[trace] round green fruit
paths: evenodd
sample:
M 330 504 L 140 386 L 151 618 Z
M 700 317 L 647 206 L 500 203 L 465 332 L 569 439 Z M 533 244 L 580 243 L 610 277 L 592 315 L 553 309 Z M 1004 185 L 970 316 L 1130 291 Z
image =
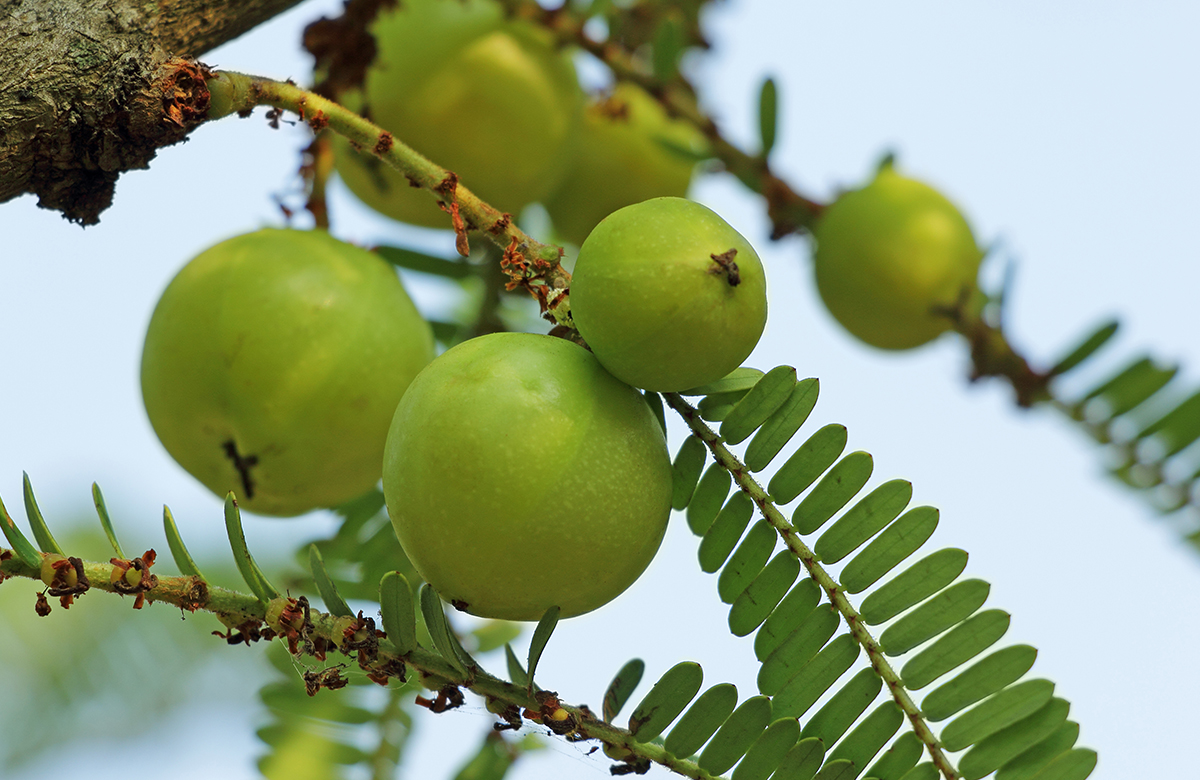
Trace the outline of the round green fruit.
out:
M 767 315 L 766 283 L 762 263 L 747 240 L 709 208 L 683 198 L 656 198 L 618 210 L 601 221 L 580 247 L 570 287 L 570 305 L 575 325 L 598 359 L 614 376 L 634 386 L 661 392 L 679 391 L 715 381 L 739 366 L 754 349 L 764 329 Z
M 660 104 L 640 87 L 628 82 L 619 82 L 609 96 L 592 102 L 586 107 L 568 172 L 556 191 L 543 201 L 558 234 L 567 241 L 580 245 L 595 226 L 607 215 L 623 207 L 656 197 L 681 197 L 686 194 L 696 161 L 705 147 L 703 137 L 693 126 L 681 120 L 670 119 Z
M 571 61 L 554 43 L 550 32 L 525 21 L 507 19 L 496 0 L 407 0 L 396 9 L 380 14 L 371 29 L 378 47 L 361 95 L 348 97 L 348 104 L 360 108 L 402 142 L 459 176 L 462 183 L 489 204 L 513 214 L 552 190 L 564 172 L 570 138 L 576 126 L 582 97 Z M 432 227 L 450 227 L 450 221 L 429 193 L 414 188 L 402 174 L 371 155 L 357 152 L 341 137 L 334 143 L 338 172 L 351 191 L 369 207 L 400 221 Z
M 392 415 L 409 382 L 432 359 L 432 332 L 407 295 L 394 269 L 369 251 L 336 240 L 323 231 L 264 229 L 218 243 L 191 260 L 170 283 L 152 314 L 142 356 L 141 383 L 145 407 L 154 430 L 173 459 L 220 497 L 234 491 L 241 507 L 258 513 L 287 516 L 342 503 L 367 491 L 380 480 L 383 448 Z
M 611 376 L 585 348 L 561 339 L 531 334 L 499 333 L 468 340 L 437 358 L 417 377 L 397 408 L 385 449 L 383 484 L 388 509 L 399 540 L 420 575 L 458 608 L 483 617 L 535 621 L 554 605 L 564 618 L 589 612 L 616 598 L 642 574 L 660 546 L 669 516 L 672 487 L 671 465 L 661 427 L 641 394 Z
M 814 262 L 817 289 L 828 310 L 845 329 L 864 342 L 878 348 L 898 350 L 921 346 L 952 328 L 952 321 L 945 311 L 974 299 L 977 290 L 976 281 L 983 256 L 964 217 L 950 201 L 928 185 L 900 175 L 886 165 L 866 187 L 843 195 L 824 212 L 812 231 L 816 242 Z

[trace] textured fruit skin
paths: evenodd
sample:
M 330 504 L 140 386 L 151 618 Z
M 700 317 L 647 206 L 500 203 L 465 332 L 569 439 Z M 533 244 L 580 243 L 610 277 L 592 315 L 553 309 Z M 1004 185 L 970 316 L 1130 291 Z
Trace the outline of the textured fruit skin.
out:
M 381 14 L 371 28 L 379 49 L 367 75 L 363 94 L 346 99 L 349 106 L 366 109 L 373 121 L 393 133 L 396 138 L 457 175 L 475 194 L 500 210 L 517 215 L 523 207 L 547 194 L 564 174 L 568 147 L 577 125 L 582 96 L 571 61 L 553 45 L 550 33 L 527 22 L 506 20 L 499 4 L 492 0 L 405 0 L 401 7 Z M 357 153 L 340 137 L 334 142 L 338 172 L 352 192 L 371 208 L 400 221 L 432 227 L 450 228 L 450 220 L 429 193 L 413 188 L 402 174 L 369 154 Z
M 499 333 L 468 340 L 437 358 L 416 378 L 395 412 L 385 451 L 383 484 L 388 510 L 400 542 L 419 573 L 448 601 L 475 615 L 512 620 L 538 620 L 550 606 L 559 605 L 563 618 L 592 611 L 617 597 L 644 572 L 662 540 L 670 510 L 671 466 L 661 427 L 641 395 L 606 372 L 587 350 L 563 339 L 529 334 Z
M 581 247 L 574 267 L 569 300 L 576 327 L 602 364 L 616 377 L 634 386 L 661 392 L 678 391 L 716 381 L 743 363 L 755 347 L 765 327 L 767 312 L 766 283 L 762 264 L 748 241 L 714 212 L 700 204 L 680 198 L 656 198 L 621 209 L 602 220 Z M 711 257 L 735 248 L 739 282 L 734 286 Z
M 544 202 L 559 236 L 577 245 L 581 245 L 593 228 L 607 215 L 623 207 L 656 197 L 683 197 L 687 193 L 696 159 L 672 150 L 664 142 L 699 155 L 704 148 L 703 136 L 693 126 L 683 121 L 668 118 L 662 106 L 639 86 L 620 81 L 609 96 L 592 102 L 585 108 L 570 165 L 562 183 Z
M 393 268 L 371 253 L 316 231 L 266 229 L 229 239 L 204 251 L 185 266 L 168 286 L 151 317 L 142 358 L 141 383 L 147 415 L 171 457 L 220 497 L 233 490 L 243 510 L 285 516 L 342 503 L 367 491 L 380 479 L 383 447 L 393 411 L 411 380 L 432 359 L 433 335 L 404 290 Z M 248 496 L 243 479 L 226 449 L 231 441 L 240 456 L 258 458 L 249 469 L 254 494 Z
M 953 327 L 950 318 L 934 310 L 953 306 L 974 292 L 982 254 L 964 217 L 948 199 L 926 184 L 901 176 L 887 165 L 867 187 L 843 195 L 826 210 L 812 231 L 816 242 L 814 261 L 816 284 L 823 302 L 838 322 L 861 341 L 883 349 L 900 350 L 922 346 Z

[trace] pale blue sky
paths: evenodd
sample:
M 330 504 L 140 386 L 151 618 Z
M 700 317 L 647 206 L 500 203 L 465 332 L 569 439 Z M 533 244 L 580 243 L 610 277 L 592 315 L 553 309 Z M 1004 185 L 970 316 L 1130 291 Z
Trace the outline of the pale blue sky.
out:
M 733 138 L 754 146 L 757 86 L 766 74 L 777 77 L 783 108 L 775 165 L 784 176 L 819 198 L 862 181 L 884 150 L 895 150 L 903 170 L 939 186 L 963 207 L 983 243 L 997 243 L 992 275 L 1007 261 L 1016 264 L 1009 318 L 1013 337 L 1033 358 L 1048 360 L 1105 316 L 1119 315 L 1124 327 L 1107 365 L 1145 350 L 1182 363 L 1193 382 L 1200 373 L 1200 256 L 1194 230 L 1200 157 L 1196 141 L 1200 8 L 1191 3 L 1025 2 L 728 3 L 707 19 L 716 54 L 697 68 L 707 105 Z M 1194 771 L 1194 713 L 1200 678 L 1193 656 L 1200 639 L 1195 596 L 1200 590 L 1200 556 L 1181 546 L 1175 525 L 1102 476 L 1099 452 L 1051 412 L 1017 412 L 1000 385 L 966 386 L 964 348 L 953 338 L 902 356 L 870 351 L 847 338 L 818 307 L 803 240 L 768 241 L 759 204 L 723 176 L 711 176 L 693 191 L 758 245 L 772 285 L 769 329 L 750 363 L 764 369 L 784 362 L 821 379 L 821 400 L 806 431 L 835 420 L 850 427 L 850 446 L 874 453 L 877 483 L 899 476 L 914 482 L 914 502 L 940 506 L 943 522 L 933 542 L 970 551 L 968 573 L 993 583 L 989 604 L 1014 614 L 1007 641 L 1032 643 L 1042 651 L 1033 673 L 1053 679 L 1082 727 L 1081 743 L 1102 753 L 1095 778 L 1185 777 Z M 295 155 L 305 142 L 300 129 L 270 130 L 260 115 L 203 126 L 186 144 L 162 151 L 149 170 L 121 178 L 115 205 L 97 226 L 83 231 L 25 199 L 1 205 L 0 325 L 0 497 L 20 516 L 21 470 L 29 471 L 49 519 L 90 511 L 89 484 L 98 480 L 131 545 L 160 546 L 160 506 L 170 504 L 188 539 L 199 547 L 223 545 L 220 504 L 167 458 L 145 420 L 136 382 L 141 339 L 152 308 L 166 282 L 190 256 L 221 238 L 280 220 L 271 196 L 294 188 Z M 621 599 L 595 614 L 563 623 L 538 672 L 569 701 L 597 704 L 610 676 L 630 656 L 644 657 L 651 678 L 685 657 L 705 665 L 708 684 L 729 679 L 749 696 L 756 670 L 749 641 L 730 638 L 712 580 L 695 566 L 695 541 L 678 522 L 646 577 Z M 151 751 L 187 756 L 192 777 L 250 778 L 257 747 L 245 715 L 209 713 L 230 728 L 231 747 L 203 764 L 184 733 L 163 732 L 129 745 L 77 747 L 78 759 L 120 759 L 88 771 L 95 778 L 122 777 Z M 312 1 L 203 59 L 218 67 L 305 80 L 307 63 L 296 42 L 303 24 L 341 4 Z M 473 743 L 488 721 L 479 713 L 422 718 L 431 740 L 412 754 L 422 776 L 449 776 L 462 758 L 451 741 L 466 727 Z M 564 745 L 527 761 L 515 777 L 608 776 L 606 762 Z M 335 189 L 335 233 L 366 244 L 401 235 L 398 229 L 363 213 Z M 300 521 L 248 520 L 251 548 L 265 548 L 328 526 L 320 516 Z

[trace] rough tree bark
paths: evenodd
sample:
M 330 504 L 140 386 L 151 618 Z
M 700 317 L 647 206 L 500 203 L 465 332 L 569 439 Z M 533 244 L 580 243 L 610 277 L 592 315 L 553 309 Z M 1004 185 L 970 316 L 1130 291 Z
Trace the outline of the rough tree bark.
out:
M 236 37 L 300 2 L 293 0 L 0 0 L 0 204 L 25 193 L 36 194 L 42 207 L 61 211 L 66 219 L 84 225 L 98 223 L 100 213 L 111 204 L 115 183 L 122 171 L 146 168 L 159 147 L 176 143 L 204 119 L 209 99 L 201 68 L 192 58 Z

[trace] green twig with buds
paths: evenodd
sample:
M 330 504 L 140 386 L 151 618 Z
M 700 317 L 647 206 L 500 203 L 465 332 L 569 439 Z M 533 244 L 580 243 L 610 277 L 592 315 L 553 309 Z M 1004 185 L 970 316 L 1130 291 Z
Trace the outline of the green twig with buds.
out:
M 327 128 L 344 136 L 360 149 L 371 153 L 398 170 L 415 186 L 429 191 L 447 213 L 456 234 L 456 249 L 463 257 L 469 254 L 468 232 L 478 230 L 503 251 L 502 266 L 510 278 L 510 288 L 522 287 L 528 290 L 558 323 L 568 322 L 563 292 L 569 287 L 570 274 L 560 265 L 562 248 L 536 241 L 519 228 L 510 214 L 502 212 L 482 200 L 459 181 L 458 175 L 436 164 L 383 129 L 341 105 L 295 84 L 228 71 L 207 71 L 206 82 L 210 95 L 209 119 L 218 119 L 234 113 L 245 117 L 257 106 L 271 106 L 274 111 L 288 111 L 296 114 L 317 133 Z

